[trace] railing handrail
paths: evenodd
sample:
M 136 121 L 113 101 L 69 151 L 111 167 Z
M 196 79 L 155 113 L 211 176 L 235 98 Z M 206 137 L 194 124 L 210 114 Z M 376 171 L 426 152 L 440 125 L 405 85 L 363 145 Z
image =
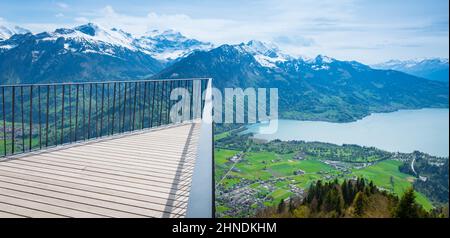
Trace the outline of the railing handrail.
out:
M 2 157 L 33 151 L 36 147 L 41 149 L 73 142 L 139 130 L 178 122 L 202 118 L 202 111 L 204 104 L 202 97 L 211 78 L 185 78 L 181 79 L 160 79 L 113 81 L 34 84 L 0 85 L 1 122 L 1 129 L 3 142 L 0 146 L 4 149 Z M 174 102 L 180 100 L 171 98 L 172 89 L 185 88 L 189 97 L 187 103 L 181 104 Z M 180 112 L 184 116 L 174 119 L 170 116 L 172 106 L 176 106 L 177 118 Z
M 28 84 L 6 84 L 4 85 L 0 84 L 0 87 L 18 87 L 22 86 L 26 87 L 35 86 L 50 86 L 57 85 L 55 86 L 68 85 L 98 84 L 119 83 L 131 83 L 148 82 L 152 82 L 173 81 L 183 81 L 204 80 L 209 80 L 212 78 L 206 78 L 208 77 L 202 78 L 187 78 L 165 79 L 156 79 L 134 80 L 122 80 L 102 81 L 80 82 L 55 83 L 38 83 L 32 84 L 34 83 Z

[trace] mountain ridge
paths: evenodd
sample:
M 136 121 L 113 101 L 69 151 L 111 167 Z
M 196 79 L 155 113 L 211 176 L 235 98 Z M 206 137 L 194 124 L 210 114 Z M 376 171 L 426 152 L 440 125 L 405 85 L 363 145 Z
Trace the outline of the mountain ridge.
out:
M 449 62 L 448 58 L 417 58 L 419 59 L 403 60 L 390 60 L 386 62 L 373 65 L 374 68 L 383 69 L 390 69 L 399 71 L 403 72 L 420 77 L 432 80 L 445 82 L 449 83 Z
M 387 112 L 402 109 L 413 109 L 427 107 L 448 108 L 448 86 L 440 82 L 431 81 L 393 70 L 378 70 L 355 61 L 341 61 L 328 57 L 320 55 L 313 59 L 292 58 L 282 61 L 278 61 L 269 67 L 259 62 L 253 51 L 243 51 L 241 45 L 223 45 L 217 48 L 204 52 L 195 52 L 166 68 L 152 78 L 160 78 L 210 77 L 214 79 L 214 86 L 223 89 L 227 87 L 261 87 L 268 88 L 275 87 L 279 89 L 280 101 L 280 117 L 288 119 L 334 121 L 353 121 L 361 118 L 373 112 Z
M 373 112 L 385 112 L 403 109 L 430 107 L 448 108 L 448 84 L 430 80 L 393 70 L 376 69 L 356 61 L 343 61 L 322 55 L 313 58 L 295 57 L 285 53 L 273 44 L 254 40 L 234 45 L 226 44 L 216 47 L 212 44 L 190 39 L 175 31 L 151 31 L 138 37 L 116 28 L 107 29 L 93 23 L 89 23 L 72 28 L 59 28 L 52 32 L 16 34 L 5 40 L 0 41 L 0 79 L 3 84 L 88 81 L 121 80 L 158 78 L 214 77 L 214 86 L 220 89 L 227 87 L 275 87 L 279 89 L 280 101 L 280 114 L 282 118 L 306 120 L 351 121 L 361 118 Z
M 122 30 L 114 28 L 107 29 L 93 23 L 89 23 L 71 28 L 59 28 L 51 32 L 43 32 L 35 34 L 28 32 L 24 34 L 14 34 L 7 39 L 0 41 L 0 77 L 2 84 L 72 81 L 107 80 L 116 80 L 137 79 L 147 77 L 158 72 L 173 61 L 178 59 L 195 50 L 212 47 L 212 44 L 186 38 L 179 33 L 171 32 L 163 32 L 149 36 L 145 35 L 137 38 Z

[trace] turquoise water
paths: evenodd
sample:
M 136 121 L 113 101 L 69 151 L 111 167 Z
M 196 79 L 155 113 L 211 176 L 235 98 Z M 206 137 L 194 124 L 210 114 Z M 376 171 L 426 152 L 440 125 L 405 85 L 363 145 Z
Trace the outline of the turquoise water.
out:
M 421 109 L 419 110 L 404 110 L 388 113 L 375 113 L 360 120 L 348 123 L 335 123 L 314 121 L 279 120 L 277 133 L 271 134 L 259 134 L 259 129 L 264 124 L 256 124 L 249 126 L 246 132 L 254 132 L 256 138 L 271 140 L 275 139 L 286 140 L 295 140 L 327 142 L 337 144 L 356 144 L 364 146 L 373 146 L 387 151 L 396 152 L 411 152 L 415 150 L 421 151 L 432 155 L 449 157 L 449 109 Z

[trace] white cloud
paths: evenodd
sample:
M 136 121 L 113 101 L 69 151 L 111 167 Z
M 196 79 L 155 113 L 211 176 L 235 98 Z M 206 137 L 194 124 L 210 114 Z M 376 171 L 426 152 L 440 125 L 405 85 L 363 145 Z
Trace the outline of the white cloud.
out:
M 397 6 L 393 3 L 383 3 L 361 0 L 343 0 L 339 1 L 331 0 L 262 0 L 248 3 L 234 2 L 228 4 L 205 4 L 201 6 L 193 4 L 192 8 L 176 13 L 167 13 L 163 10 L 156 8 L 149 8 L 146 14 L 140 14 L 124 13 L 111 6 L 74 12 L 70 10 L 67 4 L 60 2 L 58 6 L 65 9 L 60 11 L 67 16 L 73 16 L 73 22 L 64 25 L 51 23 L 47 24 L 24 24 L 25 27 L 31 28 L 34 32 L 42 30 L 52 30 L 59 27 L 71 27 L 89 22 L 94 22 L 106 27 L 114 27 L 122 29 L 138 36 L 150 30 L 157 29 L 161 30 L 172 29 L 179 31 L 187 36 L 214 43 L 218 45 L 224 43 L 233 44 L 254 39 L 265 41 L 273 41 L 279 45 L 281 49 L 285 50 L 292 54 L 313 57 L 318 54 L 324 54 L 341 59 L 358 60 L 368 63 L 376 62 L 391 58 L 406 58 L 414 54 L 418 57 L 430 56 L 431 53 L 435 56 L 448 57 L 448 20 L 443 20 L 431 12 L 424 12 L 422 8 L 416 6 L 416 11 L 410 9 L 414 4 Z M 378 16 L 376 12 L 384 12 L 383 17 Z M 436 22 L 441 24 L 436 27 Z
M 60 18 L 60 17 L 64 17 L 64 14 L 62 13 L 57 13 L 55 16 L 55 17 Z
M 232 37 L 235 36 L 226 28 L 239 28 L 239 23 L 231 20 L 216 18 L 218 19 L 208 18 L 193 18 L 184 14 L 159 14 L 154 12 L 150 12 L 144 16 L 133 16 L 117 13 L 111 6 L 107 6 L 94 13 L 85 13 L 83 17 L 79 17 L 74 20 L 77 22 L 94 22 L 103 26 L 120 28 L 136 35 L 141 35 L 150 30 L 156 29 L 161 30 L 171 29 L 179 31 L 188 36 L 196 37 L 202 40 L 223 43 L 232 40 L 238 41 L 241 36 Z
M 64 9 L 68 9 L 69 7 L 69 5 L 65 3 L 61 2 L 57 2 L 56 4 L 59 8 Z
M 323 43 L 320 32 L 329 30 L 336 26 L 330 24 L 340 24 L 341 29 L 346 26 L 339 22 L 351 19 L 351 12 L 346 9 L 347 4 L 352 4 L 353 0 L 347 0 L 338 4 L 330 0 L 325 3 L 318 3 L 312 0 L 305 0 L 300 3 L 306 7 L 301 7 L 302 11 L 298 11 L 299 7 L 294 5 L 299 2 L 282 2 L 285 4 L 276 4 L 269 1 L 267 5 L 274 4 L 273 14 L 267 16 L 263 23 L 260 18 L 239 20 L 222 18 L 191 17 L 185 14 L 159 14 L 155 12 L 150 12 L 144 16 L 131 16 L 117 12 L 112 6 L 107 6 L 97 11 L 84 13 L 82 18 L 77 18 L 75 22 L 84 23 L 90 21 L 104 26 L 120 28 L 138 36 L 149 30 L 156 29 L 162 30 L 169 29 L 174 29 L 188 36 L 218 44 L 233 44 L 254 39 L 266 41 L 274 41 L 279 44 L 282 49 L 288 50 L 291 54 L 312 56 L 321 53 L 327 53 L 320 51 Z M 317 17 L 317 9 L 321 10 L 326 17 Z

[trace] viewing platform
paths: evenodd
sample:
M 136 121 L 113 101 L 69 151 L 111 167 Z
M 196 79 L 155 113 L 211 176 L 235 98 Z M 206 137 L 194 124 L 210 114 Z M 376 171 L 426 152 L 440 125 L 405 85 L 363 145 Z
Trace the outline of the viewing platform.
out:
M 104 217 L 131 218 L 146 218 L 211 217 L 213 213 L 212 142 L 212 124 L 205 122 L 203 117 L 197 117 L 192 112 L 190 120 L 174 123 L 169 123 L 137 129 L 86 140 L 79 140 L 64 144 L 0 157 L 0 217 L 55 217 L 100 218 Z M 211 108 L 207 99 L 203 108 Z M 154 114 L 155 119 L 160 115 Z M 142 122 L 147 118 L 142 117 Z

